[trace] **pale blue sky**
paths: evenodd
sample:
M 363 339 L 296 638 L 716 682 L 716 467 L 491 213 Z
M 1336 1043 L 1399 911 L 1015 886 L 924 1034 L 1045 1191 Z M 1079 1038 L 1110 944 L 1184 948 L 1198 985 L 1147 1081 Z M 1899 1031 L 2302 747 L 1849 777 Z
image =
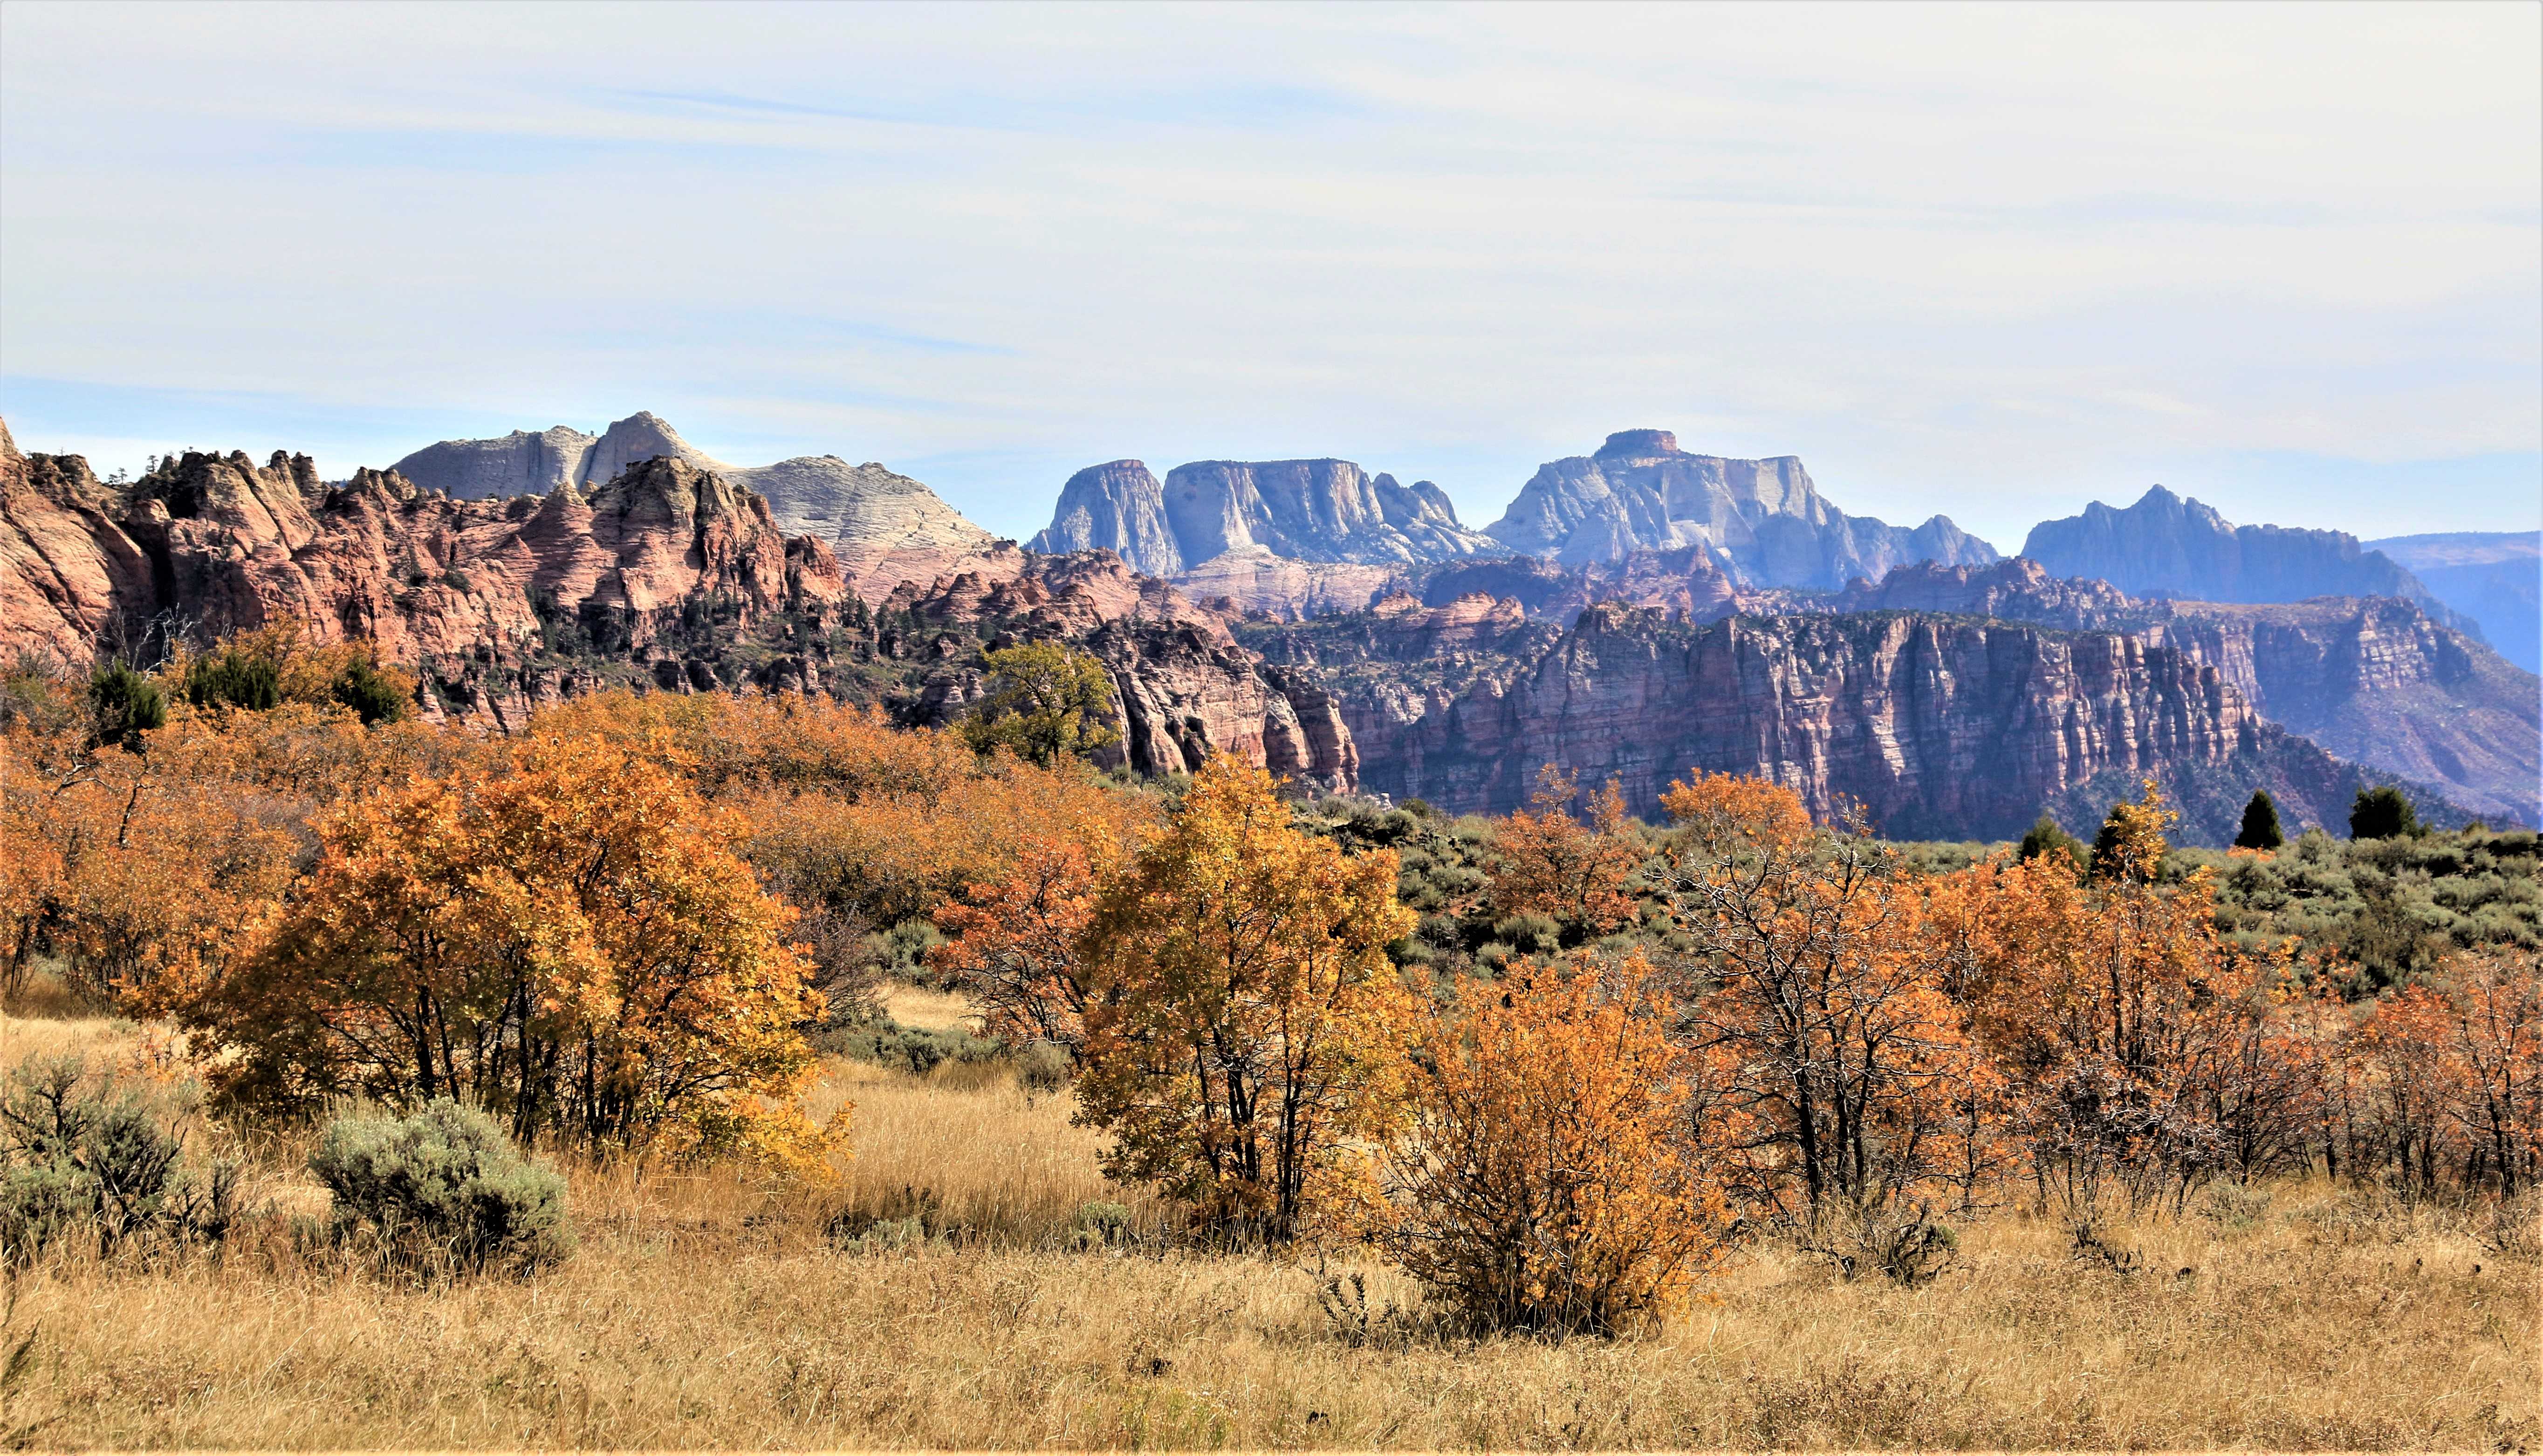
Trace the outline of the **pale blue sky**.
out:
M 1472 523 L 1492 520 L 1536 465 L 1630 426 L 1672 427 L 1690 450 L 1801 456 L 1840 506 L 1904 522 L 1942 510 L 2010 551 L 2034 521 L 2165 483 L 2244 519 L 2393 533 L 2535 527 L 2543 502 L 2543 6 L 1588 7 L 177 6 L 0 4 L 0 412 L 27 449 L 86 451 L 105 469 L 178 446 L 308 449 L 332 475 L 447 437 L 660 413 L 703 448 L 744 465 L 805 452 L 886 461 L 1002 533 L 1037 530 L 1065 475 L 1089 462 L 1335 455 L 1445 486 Z

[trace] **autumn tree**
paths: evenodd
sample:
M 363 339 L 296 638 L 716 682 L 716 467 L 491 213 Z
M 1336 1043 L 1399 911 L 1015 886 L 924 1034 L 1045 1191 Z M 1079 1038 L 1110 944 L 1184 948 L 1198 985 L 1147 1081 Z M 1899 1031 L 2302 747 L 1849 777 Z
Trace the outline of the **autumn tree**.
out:
M 2442 971 L 2451 1011 L 2448 1029 L 2455 1095 L 2451 1111 L 2468 1151 L 2466 1183 L 2490 1183 L 2510 1195 L 2543 1180 L 2543 958 L 2530 951 L 2494 948 L 2456 955 Z
M 292 1107 L 354 1093 L 406 1108 L 452 1096 L 505 1117 L 517 1138 L 553 1131 L 599 1150 L 655 1143 L 699 1152 L 738 1148 L 799 1165 L 816 1162 L 828 1142 L 792 1109 L 812 1057 L 798 1029 L 820 1009 L 803 961 L 785 943 L 792 912 L 767 896 L 732 848 L 740 828 L 656 767 L 586 741 L 533 737 L 497 765 L 483 765 L 346 805 L 321 819 L 319 863 L 258 956 L 208 984 L 185 1009 L 190 1022 L 225 1050 L 233 1092 Z
M 150 732 L 146 750 L 112 749 L 80 720 L 15 724 L 0 742 L 0 987 L 15 990 L 39 956 L 51 958 L 71 982 L 141 1015 L 161 1014 L 174 994 L 245 952 L 265 914 L 290 883 L 302 840 L 291 805 L 222 773 L 197 773 L 183 726 L 165 725 Z
M 1098 894 L 1118 856 L 1104 856 L 1101 840 L 1096 853 L 1106 862 L 1101 870 L 1083 840 L 1045 832 L 1030 834 L 1019 845 L 1012 867 L 992 881 L 967 886 L 963 897 L 947 902 L 935 921 L 951 939 L 930 953 L 931 961 L 953 978 L 982 1016 L 987 1035 L 1012 1043 L 1049 1042 L 1080 1059 L 1086 1040 L 1086 1018 L 1093 996 L 1081 956 L 1086 933 L 1094 919 Z
M 2138 1207 L 2167 1196 L 2176 1202 L 2218 1171 L 2266 1166 L 2294 1153 L 2296 1139 L 2279 1136 L 2290 1111 L 2306 1106 L 2315 1073 L 2301 1047 L 2273 1020 L 2295 980 L 2291 947 L 2241 947 L 2219 934 L 2206 871 L 2170 885 L 2156 883 L 2172 813 L 2150 780 L 2137 801 L 2114 808 L 2087 886 L 2042 861 L 1983 865 L 1946 880 L 1930 898 L 1961 932 L 1954 941 L 1966 962 L 1954 982 L 1981 1041 L 2006 1065 L 2040 1191 L 2089 1219 L 2112 1193 Z
M 1395 1102 L 1414 1004 L 1384 951 L 1417 920 L 1396 902 L 1397 857 L 1387 850 L 1346 856 L 1334 843 L 1298 832 L 1266 772 L 1221 753 L 1195 775 L 1170 824 L 1102 894 L 1080 948 L 1088 986 L 1079 1119 L 1115 1135 L 1104 1167 L 1117 1181 L 1148 1183 L 1193 1206 L 1203 1224 L 1234 1238 L 1281 1242 L 1297 1236 L 1313 1213 L 1323 1180 L 1338 1175 L 1349 1140 L 1379 1131 Z
M 1859 1219 L 1945 1189 L 1971 1134 L 1956 1097 L 1981 1084 L 1984 1068 L 1965 1035 L 1924 933 L 1920 904 L 1888 852 L 1873 842 L 1859 820 L 1804 836 L 1788 832 L 1801 805 L 1791 791 L 1766 786 L 1744 791 L 1751 829 L 1695 844 L 1676 858 L 1669 874 L 1674 916 L 1694 947 L 1689 970 L 1715 988 L 1693 1005 L 1686 1033 L 1705 1060 L 1705 1115 L 1741 1172 L 1741 1190 L 1782 1218 L 1816 1226 L 1832 1213 Z
M 1724 773 L 1709 774 L 1699 771 L 1689 780 L 1674 781 L 1660 797 L 1660 805 L 1683 835 L 1717 855 L 1742 845 L 1793 846 L 1807 839 L 1814 832 L 1812 818 L 1797 794 L 1770 781 Z
M 1729 1219 L 1726 1200 L 1701 1150 L 1686 1136 L 1691 1057 L 1666 1036 L 1671 1009 L 1648 963 L 1637 952 L 1609 965 L 1580 960 L 1519 972 L 1503 983 L 1467 982 L 1453 1007 L 1425 1032 L 1411 1082 L 1407 1120 L 1383 1159 L 1394 1214 L 1379 1238 L 1389 1257 L 1462 1316 L 1487 1328 L 1608 1334 L 1665 1311 L 1719 1257 Z
M 1100 718 L 1110 712 L 1115 689 L 1102 663 L 1089 653 L 1048 642 L 1029 642 L 983 653 L 991 689 L 963 722 L 963 732 L 975 750 L 984 753 L 1003 745 L 1037 766 L 1048 767 L 1065 756 L 1082 756 L 1117 740 L 1117 732 Z
M 1580 795 L 1577 777 L 1549 763 L 1543 766 L 1528 807 L 1496 822 L 1493 831 L 1494 859 L 1487 898 L 1496 917 L 1541 916 L 1557 924 L 1567 945 L 1596 939 L 1633 923 L 1640 912 L 1629 885 L 1645 855 L 1633 838 L 1620 786 L 1612 780 L 1589 799 L 1590 820 L 1584 825 L 1570 808 Z
M 2169 849 L 2168 832 L 2180 815 L 2167 806 L 2153 778 L 2142 780 L 2138 801 L 2116 803 L 2098 832 L 2091 852 L 2091 873 L 2096 880 L 2151 883 L 2160 877 L 2163 860 Z

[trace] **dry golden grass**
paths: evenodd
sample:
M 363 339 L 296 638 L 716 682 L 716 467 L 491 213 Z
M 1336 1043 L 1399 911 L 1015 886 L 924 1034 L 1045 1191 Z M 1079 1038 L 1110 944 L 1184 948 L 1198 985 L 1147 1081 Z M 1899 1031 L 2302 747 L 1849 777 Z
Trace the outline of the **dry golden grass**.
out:
M 901 1026 L 936 1031 L 963 1030 L 977 1034 L 981 1029 L 979 1017 L 968 1000 L 961 995 L 916 987 L 900 982 L 887 982 L 878 997 L 886 1015 Z
M 2055 1223 L 2003 1214 L 1966 1230 L 1963 1266 L 1920 1290 L 1834 1279 L 1821 1264 L 1774 1248 L 1752 1252 L 1667 1329 L 1620 1342 L 1451 1340 L 1386 1317 L 1416 1293 L 1384 1270 L 1365 1271 L 1370 1321 L 1329 1316 L 1312 1264 L 1186 1253 L 1068 1252 L 1064 1233 L 1082 1201 L 1118 1197 L 1092 1171 L 1093 1137 L 1068 1125 L 1065 1099 L 1029 1100 L 1002 1076 L 974 1086 L 838 1065 L 823 1096 L 855 1099 L 858 1154 L 844 1186 L 818 1195 L 758 1186 L 741 1177 L 575 1173 L 581 1252 L 541 1277 L 418 1287 L 294 1252 L 280 1231 L 261 1233 L 227 1258 L 153 1268 L 59 1258 L 23 1278 L 17 1322 L 40 1322 L 38 1366 L 7 1418 L 42 1418 L 45 1443 L 134 1447 L 510 1446 L 2134 1447 L 2526 1449 L 2536 1445 L 2537 1262 L 2485 1249 L 2460 1216 L 2395 1207 L 2323 1185 L 2281 1186 L 2260 1206 L 2131 1228 L 2148 1272 L 2128 1278 L 2075 1262 Z M 869 1255 L 836 1252 L 821 1225 L 842 1204 L 888 1213 L 904 1188 L 936 1189 L 944 1216 L 980 1236 Z
M 132 1022 L 105 1017 L 62 1019 L 20 1017 L 0 1010 L 0 1068 L 11 1067 L 30 1057 L 74 1053 L 96 1056 L 111 1056 L 134 1040 L 137 1030 Z

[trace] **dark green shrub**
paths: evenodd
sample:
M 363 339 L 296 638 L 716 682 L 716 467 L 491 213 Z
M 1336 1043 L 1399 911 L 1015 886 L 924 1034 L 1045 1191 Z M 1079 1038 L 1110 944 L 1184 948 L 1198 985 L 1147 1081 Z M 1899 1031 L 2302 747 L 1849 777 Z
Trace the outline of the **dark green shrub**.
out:
M 1068 1085 L 1073 1069 L 1070 1056 L 1063 1047 L 1047 1041 L 1036 1041 L 1028 1045 L 1016 1059 L 1019 1082 L 1027 1092 L 1037 1095 L 1055 1093 Z
M 166 696 L 157 682 L 119 659 L 100 665 L 92 675 L 89 692 L 97 742 L 139 752 L 145 733 L 165 726 L 167 710 Z
M 2050 815 L 2043 813 L 2024 835 L 2018 847 L 2017 859 L 2027 861 L 2051 856 L 2062 856 L 2079 877 L 2086 869 L 2087 851 L 2082 842 L 2064 830 Z
M 1067 1238 L 1068 1247 L 1079 1252 L 1122 1247 L 1130 1241 L 1132 1234 L 1132 1213 L 1125 1204 L 1107 1201 L 1091 1201 L 1081 1205 Z
M 2243 812 L 2238 832 L 2233 842 L 2235 847 L 2263 851 L 2274 851 L 2282 846 L 2284 838 L 2273 802 L 2265 790 L 2256 790 Z
M 270 655 L 242 651 L 235 647 L 225 647 L 217 653 L 194 659 L 188 667 L 184 687 L 189 702 L 199 709 L 226 706 L 255 711 L 270 711 L 281 702 L 280 664 Z
M 338 703 L 355 712 L 365 725 L 401 721 L 413 713 L 413 705 L 394 680 L 379 672 L 373 663 L 365 659 L 355 659 L 332 685 L 333 695 Z
M 923 1076 L 949 1061 L 969 1063 L 988 1060 L 1001 1052 L 1004 1043 L 957 1029 L 941 1030 L 902 1027 L 886 1016 L 864 1025 L 824 1030 L 813 1035 L 813 1044 L 822 1051 L 907 1071 Z
M 1561 948 L 1561 928 L 1550 918 L 1537 915 L 1517 915 L 1503 918 L 1493 925 L 1493 935 L 1495 940 L 1510 947 L 1518 954 L 1551 954 Z
M 2350 823 L 2352 840 L 2392 839 L 2417 835 L 2424 832 L 2415 808 L 2399 789 L 2388 787 L 2358 790 L 2352 804 Z
M 523 1158 L 491 1117 L 444 1098 L 408 1116 L 346 1116 L 329 1122 L 308 1167 L 333 1194 L 333 1218 L 340 1236 L 366 1227 L 391 1262 L 426 1270 L 533 1269 L 564 1258 L 573 1248 L 562 1177 Z

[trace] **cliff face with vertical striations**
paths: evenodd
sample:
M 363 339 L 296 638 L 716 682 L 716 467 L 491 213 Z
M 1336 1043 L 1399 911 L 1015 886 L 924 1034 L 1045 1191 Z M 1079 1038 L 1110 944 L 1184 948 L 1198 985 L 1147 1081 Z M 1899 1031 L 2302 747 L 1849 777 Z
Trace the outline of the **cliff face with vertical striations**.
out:
M 1463 527 L 1445 494 L 1426 480 L 1406 487 L 1387 474 L 1371 476 L 1349 460 L 1318 459 L 1263 462 L 1205 461 L 1177 466 L 1160 484 L 1141 461 L 1121 460 L 1080 471 L 1064 485 L 1051 525 L 1030 543 L 1037 551 L 1112 550 L 1139 571 L 1173 577 L 1196 571 L 1223 555 L 1253 553 L 1305 563 L 1380 565 L 1412 564 L 1502 553 L 1494 541 Z
M 2323 597 L 2282 604 L 2133 598 L 2101 580 L 2053 577 L 2039 564 L 2020 558 L 1985 568 L 1904 568 L 1835 596 L 1775 598 L 1750 609 L 1847 612 L 1907 610 L 1980 616 L 2065 629 L 2128 631 L 2173 647 L 2215 668 L 2260 715 L 2348 760 L 2432 786 L 2465 809 L 2533 824 L 2543 815 L 2543 682 L 2411 601 L 2393 597 Z
M 2294 820 L 2329 821 L 2366 777 L 2262 720 L 2218 669 L 2177 647 L 2126 632 L 2054 632 L 2022 625 L 1901 613 L 1731 619 L 1705 626 L 1652 609 L 1593 604 L 1568 630 L 1473 598 L 1242 634 L 1272 661 L 1320 680 L 1340 703 L 1370 790 L 1425 799 L 1455 811 L 1503 811 L 1522 804 L 1540 763 L 1561 762 L 1591 782 L 1614 775 L 1637 812 L 1652 814 L 1666 784 L 1693 769 L 1755 775 L 1793 786 L 1818 814 L 1857 801 L 1884 833 L 1906 838 L 2018 835 L 2046 803 L 2155 775 L 2192 808 L 2185 832 L 2195 841 L 2221 842 L 2251 787 L 2271 787 Z
M 2363 542 L 2364 549 L 2379 552 L 2412 574 L 2442 603 L 2478 623 L 2483 634 L 2503 657 L 2529 672 L 2543 672 L 2543 531 L 2439 533 Z

